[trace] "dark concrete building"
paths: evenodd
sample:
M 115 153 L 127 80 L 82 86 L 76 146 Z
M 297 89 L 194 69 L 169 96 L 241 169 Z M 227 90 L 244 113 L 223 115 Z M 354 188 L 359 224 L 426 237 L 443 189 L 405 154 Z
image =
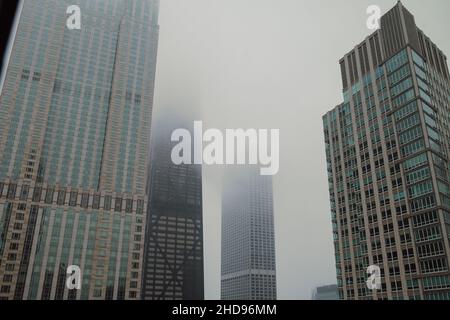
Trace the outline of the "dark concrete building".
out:
M 142 299 L 151 300 L 180 300 L 204 300 L 203 234 L 202 213 L 202 165 L 175 165 L 171 159 L 171 151 L 176 142 L 171 142 L 171 134 L 174 129 L 181 128 L 189 129 L 190 126 L 183 121 L 174 121 L 168 117 L 157 123 L 152 136 L 152 150 L 149 186 L 149 205 L 147 215 L 142 293 Z
M 337 276 L 340 299 L 422 299 L 435 300 L 450 299 L 450 193 L 449 186 L 450 104 L 450 78 L 446 56 L 416 24 L 413 15 L 399 2 L 381 18 L 381 28 L 374 32 L 341 59 L 344 102 L 323 117 Z M 371 264 L 381 269 L 381 288 L 376 290 L 369 289 L 365 282 L 369 276 L 366 271 Z

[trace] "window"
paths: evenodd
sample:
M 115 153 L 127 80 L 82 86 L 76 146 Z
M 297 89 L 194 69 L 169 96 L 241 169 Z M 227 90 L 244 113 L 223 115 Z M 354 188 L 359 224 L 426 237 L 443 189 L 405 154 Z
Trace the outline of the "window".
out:
M 115 201 L 115 210 L 116 212 L 120 212 L 122 209 L 122 198 L 116 198 Z
M 417 101 L 414 101 L 401 108 L 394 113 L 394 117 L 397 121 L 417 111 L 418 110 L 417 105 Z
M 418 85 L 420 89 L 426 92 L 429 92 L 430 90 L 428 84 L 418 77 L 417 76 Z
M 422 228 L 424 229 L 415 230 L 415 238 L 417 242 L 422 242 L 439 239 L 441 238 L 441 234 L 438 226 L 429 226 L 431 227 Z
M 111 196 L 105 196 L 104 201 L 104 210 L 111 210 L 111 206 L 112 198 Z
M 428 105 L 422 101 L 422 103 L 423 111 L 427 114 L 435 118 L 437 117 L 435 111 Z
M 89 194 L 87 193 L 83 193 L 82 196 L 81 201 L 81 205 L 83 208 L 87 208 L 89 204 Z
M 425 63 L 423 59 L 413 50 L 412 51 L 412 57 L 415 64 L 424 69 L 425 67 Z
M 410 65 L 406 65 L 404 66 L 395 72 L 389 75 L 388 78 L 389 85 L 392 86 L 401 81 L 407 77 L 411 75 Z
M 410 77 L 405 80 L 404 80 L 393 87 L 391 89 L 391 96 L 394 97 L 405 91 L 413 86 L 413 82 L 411 77 Z
M 42 189 L 41 187 L 35 187 L 33 197 L 33 201 L 36 202 L 40 202 L 41 199 Z
M 45 203 L 47 204 L 51 204 L 53 201 L 54 189 L 50 188 L 48 190 L 47 188 L 45 199 Z
M 439 241 L 437 242 L 428 243 L 418 246 L 418 249 L 419 257 L 423 258 L 441 255 L 445 253 L 443 242 Z
M 420 155 L 408 160 L 404 162 L 404 169 L 407 171 L 421 166 L 427 163 L 428 163 L 428 158 L 426 153 L 424 153 Z
M 439 141 L 440 139 L 439 134 L 433 129 L 427 126 L 427 131 L 430 138 L 434 140 Z
M 10 286 L 8 285 L 2 285 L 0 291 L 2 293 L 9 293 L 10 291 Z
M 421 98 L 426 102 L 429 104 L 431 104 L 431 99 L 429 95 L 421 89 L 419 89 L 419 93 Z
M 386 67 L 389 73 L 397 69 L 408 62 L 408 55 L 407 50 L 403 50 L 397 54 L 386 62 Z
M 15 184 L 9 184 L 7 196 L 8 199 L 13 199 L 15 198 L 17 185 Z
M 425 149 L 425 143 L 423 139 L 421 139 L 412 143 L 401 148 L 401 152 L 404 157 L 411 155 L 417 152 L 421 151 Z
M 137 214 L 143 214 L 144 205 L 144 201 L 142 200 L 138 200 L 137 203 Z
M 406 103 L 411 100 L 415 97 L 415 94 L 413 89 L 407 91 L 399 96 L 392 100 L 393 107 L 395 108 L 400 106 Z
M 437 276 L 433 277 L 425 278 L 423 280 L 424 289 L 426 290 L 439 289 L 450 288 L 450 276 Z
M 99 209 L 100 205 L 100 195 L 96 194 L 95 196 L 94 194 L 93 201 L 92 205 L 93 209 Z
M 418 138 L 423 136 L 423 132 L 421 126 L 417 126 L 404 132 L 400 134 L 399 135 L 399 141 L 401 145 L 406 144 L 417 139 Z
M 425 194 L 430 193 L 433 191 L 433 186 L 431 180 L 426 180 L 428 181 L 421 182 L 416 184 L 411 187 L 408 188 L 409 194 L 411 198 L 414 198 Z
M 425 121 L 428 126 L 432 128 L 437 128 L 437 126 L 436 121 L 432 118 L 426 113 L 424 115 Z
M 397 123 L 397 131 L 400 133 L 419 124 L 420 124 L 420 117 L 418 113 L 414 113 L 414 114 L 398 122 Z
M 21 190 L 20 199 L 22 200 L 26 200 L 28 196 L 29 188 L 29 186 L 27 185 L 23 185 Z
M 416 75 L 424 80 L 428 79 L 427 78 L 425 72 L 416 65 L 413 67 L 415 67 Z
M 431 174 L 430 172 L 430 168 L 428 166 L 424 168 L 422 168 L 420 169 L 407 174 L 406 177 L 407 183 L 408 185 L 413 184 L 419 181 L 429 178 Z
M 126 202 L 126 211 L 127 213 L 131 213 L 132 212 L 133 204 L 133 200 L 131 199 L 127 199 Z
M 447 270 L 446 261 L 446 259 L 442 258 L 437 258 L 435 259 L 428 260 L 424 261 L 421 261 L 420 265 L 423 273 L 432 273 L 436 272 L 445 271 Z
M 430 208 L 436 205 L 436 203 L 434 195 L 432 195 L 419 199 L 415 200 L 411 202 L 411 206 L 412 212 L 416 212 L 425 209 Z
M 64 190 L 60 190 L 58 193 L 57 204 L 60 205 L 64 205 L 65 203 L 66 191 Z
M 77 205 L 77 201 L 78 193 L 76 191 L 72 191 L 71 193 L 70 191 L 69 206 L 75 206 Z

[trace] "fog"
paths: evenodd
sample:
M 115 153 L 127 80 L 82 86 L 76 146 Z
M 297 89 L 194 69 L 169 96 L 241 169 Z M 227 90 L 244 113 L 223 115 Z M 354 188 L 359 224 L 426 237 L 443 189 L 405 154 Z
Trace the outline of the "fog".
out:
M 389 0 L 318 0 L 160 0 L 160 35 L 155 94 L 154 121 L 166 110 L 179 111 L 191 120 L 202 120 L 204 128 L 231 128 L 280 129 L 280 170 L 274 178 L 274 204 L 278 294 L 278 299 L 309 299 L 314 286 L 336 283 L 322 123 L 321 116 L 342 101 L 340 73 L 338 60 L 372 32 L 366 28 L 366 8 L 373 4 L 379 5 L 383 13 L 390 9 L 397 1 Z M 205 294 L 207 299 L 220 299 L 220 221 L 222 168 L 215 166 L 203 166 L 203 196 L 205 271 Z M 449 0 L 410 0 L 402 2 L 415 15 L 417 24 L 445 53 L 449 54 L 450 4 Z

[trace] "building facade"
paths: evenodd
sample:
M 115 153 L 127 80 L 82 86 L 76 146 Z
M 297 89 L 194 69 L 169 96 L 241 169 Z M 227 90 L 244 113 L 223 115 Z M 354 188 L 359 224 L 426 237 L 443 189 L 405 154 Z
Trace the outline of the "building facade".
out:
M 340 299 L 450 299 L 450 248 L 449 244 L 450 228 L 449 153 L 450 79 L 446 56 L 416 25 L 414 17 L 399 1 L 396 6 L 381 18 L 381 27 L 341 59 L 344 102 L 323 117 L 337 276 Z M 369 276 L 366 271 L 371 264 L 381 268 L 381 290 L 369 290 L 366 281 Z
M 275 245 L 273 206 L 272 181 L 271 176 L 260 176 L 258 167 L 248 166 L 227 168 L 222 193 L 222 236 L 221 269 L 221 300 L 273 300 L 277 299 L 276 276 Z
M 66 23 L 70 15 L 65 13 L 73 1 L 59 0 L 24 0 L 0 101 L 0 299 L 140 299 L 140 293 L 147 198 L 150 132 L 158 35 L 158 0 L 127 1 L 78 0 L 81 20 L 80 29 L 69 29 Z M 69 290 L 66 286 L 66 268 L 71 265 L 79 266 L 81 273 L 81 290 Z
M 186 128 L 185 122 L 178 123 L 166 118 L 158 121 L 152 134 L 151 175 L 149 181 L 149 199 L 145 241 L 144 264 L 141 298 L 147 300 L 204 300 L 203 232 L 202 199 L 202 165 L 173 164 L 171 157 L 172 148 L 177 143 L 171 141 L 172 130 L 179 128 Z

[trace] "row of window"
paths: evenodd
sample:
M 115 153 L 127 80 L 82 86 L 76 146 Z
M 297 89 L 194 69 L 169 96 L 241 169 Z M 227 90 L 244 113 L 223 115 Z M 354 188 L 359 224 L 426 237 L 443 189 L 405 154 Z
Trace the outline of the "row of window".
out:
M 413 127 L 420 124 L 421 119 L 418 113 L 415 113 L 410 116 L 396 123 L 397 131 L 400 133 Z
M 409 173 L 406 176 L 407 184 L 410 185 L 428 178 L 431 176 L 430 168 L 428 166 L 426 167 L 425 167 Z
M 83 193 L 78 193 L 77 191 L 55 190 L 51 188 L 45 189 L 41 187 L 35 187 L 32 197 L 32 201 L 37 202 L 43 201 L 47 204 L 68 205 L 73 207 L 78 206 L 85 208 L 91 207 L 93 209 L 99 210 L 101 207 L 101 195 L 97 194 Z M 109 211 L 109 210 L 113 209 L 118 212 L 125 210 L 125 212 L 130 213 L 133 211 L 133 199 L 124 199 L 120 197 L 116 197 L 114 203 L 114 209 L 112 203 L 113 197 L 105 194 L 102 209 Z M 30 188 L 28 185 L 23 185 L 18 196 L 17 193 L 17 184 L 9 184 L 5 197 L 9 199 L 14 199 L 17 197 L 24 201 L 28 199 Z M 143 213 L 144 205 L 144 200 L 137 200 L 136 205 L 136 211 L 139 215 Z M 0 183 L 0 197 L 4 195 L 5 183 Z
M 441 234 L 440 230 L 438 226 L 431 226 L 426 228 L 415 230 L 415 238 L 417 242 L 421 242 L 439 239 L 441 238 Z

